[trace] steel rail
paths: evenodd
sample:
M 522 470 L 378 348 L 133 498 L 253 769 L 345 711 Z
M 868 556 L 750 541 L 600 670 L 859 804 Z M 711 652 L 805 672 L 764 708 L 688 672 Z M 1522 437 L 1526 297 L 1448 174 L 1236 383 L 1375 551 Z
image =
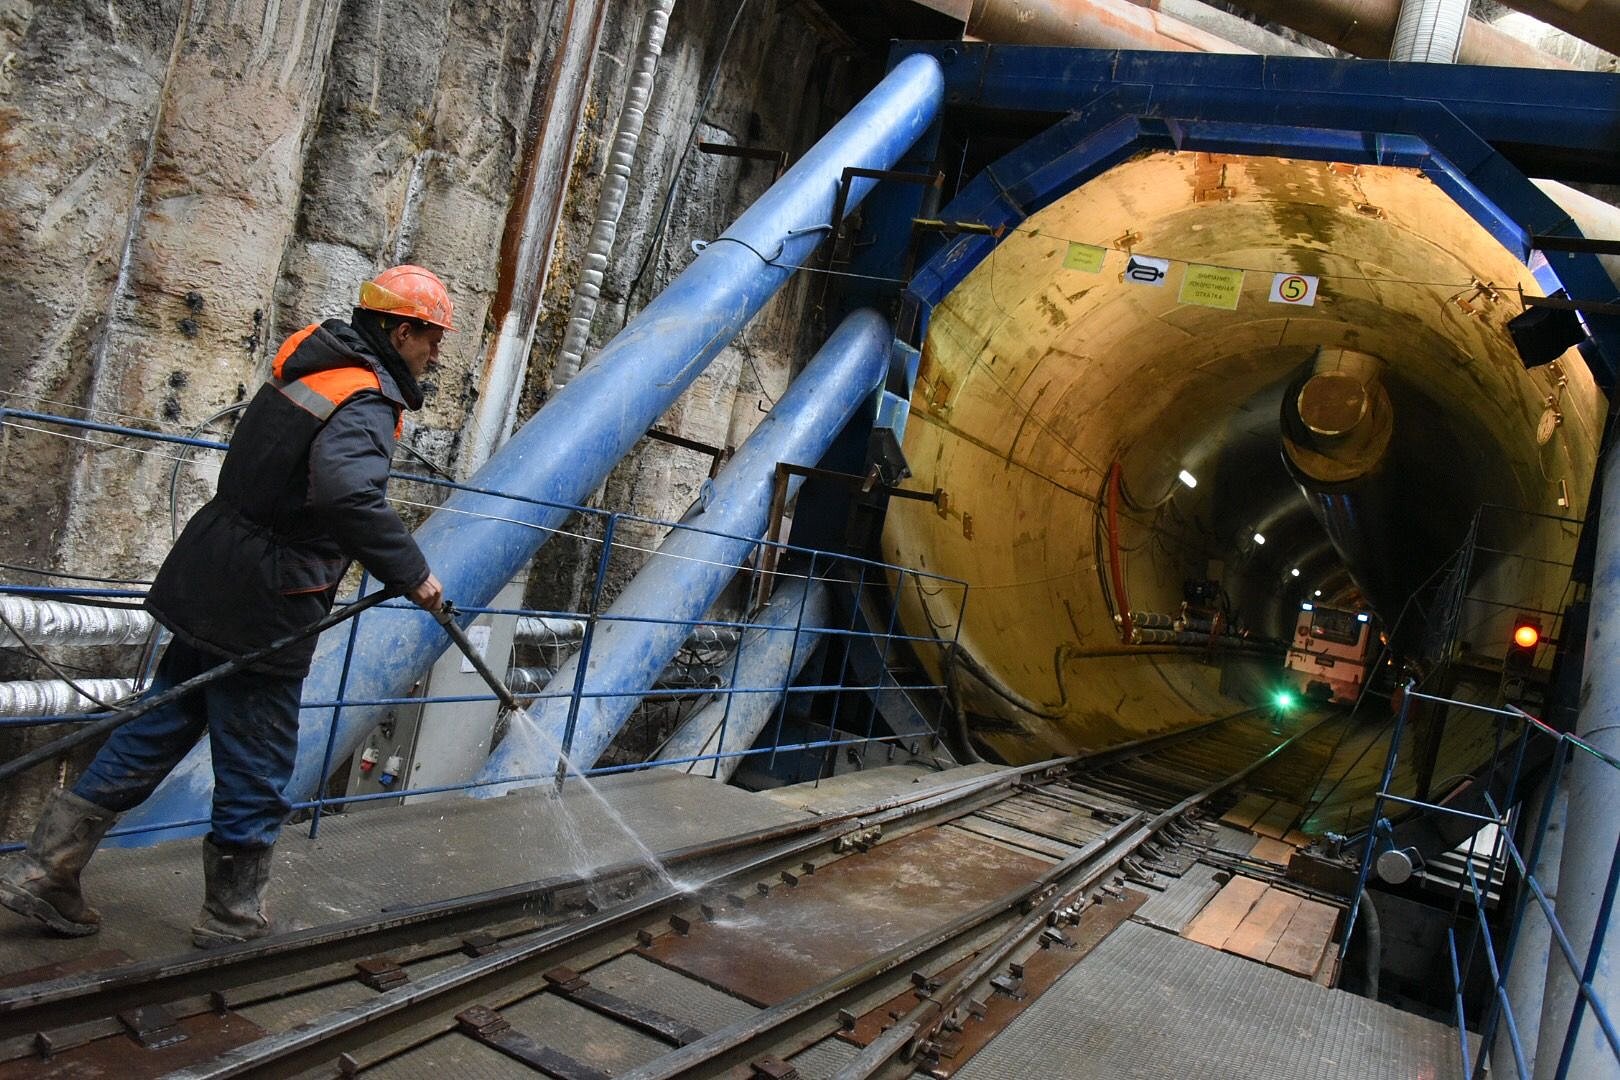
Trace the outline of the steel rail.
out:
M 645 862 L 628 860 L 591 870 L 588 876 L 549 878 L 396 910 L 381 917 L 364 917 L 175 959 L 162 958 L 0 990 L 0 1040 L 33 1034 L 43 1029 L 112 1015 L 136 1005 L 225 990 L 340 961 L 377 954 L 423 938 L 425 933 L 446 937 L 517 914 L 549 898 L 595 882 L 646 872 Z M 807 839 L 767 858 L 773 862 L 898 819 L 942 809 L 1024 782 L 1028 777 L 1063 768 L 1074 759 L 1054 759 L 857 807 L 657 854 L 664 866 L 684 866 L 784 840 Z M 747 872 L 733 869 L 729 877 Z
M 625 938 L 631 925 L 722 891 L 728 883 L 832 845 L 855 832 L 903 821 L 907 831 L 937 823 L 938 812 L 960 817 L 1035 781 L 1068 775 L 1076 764 L 1114 763 L 1118 752 L 1046 761 L 791 824 L 757 831 L 664 853 L 668 865 L 691 865 L 746 851 L 748 857 L 720 866 L 687 892 L 664 888 L 599 915 L 548 928 L 502 931 L 508 946 L 287 1032 L 272 1035 L 176 1075 L 189 1078 L 263 1075 L 330 1061 L 340 1052 L 404 1030 L 413 1046 L 443 1035 L 452 1025 L 444 1018 L 495 993 L 508 994 L 570 949 L 574 954 Z M 646 873 L 642 863 L 624 862 L 599 869 L 587 877 L 546 879 L 248 944 L 204 957 L 136 963 L 113 971 L 62 978 L 0 992 L 0 1033 L 18 1036 L 76 1022 L 79 1044 L 99 1036 L 82 1018 L 109 1018 L 128 1007 L 160 1000 L 193 1004 L 197 1013 L 226 1001 L 220 988 L 245 987 L 297 972 L 330 972 L 312 986 L 341 980 L 342 961 L 414 946 L 410 963 L 459 950 L 455 935 L 528 915 L 523 908 L 594 882 Z M 1067 894 L 1089 888 L 1187 808 L 1251 774 L 1321 723 L 1292 735 L 1237 773 L 1143 822 L 1158 806 L 1137 812 L 1068 860 L 992 904 L 839 977 L 854 987 L 881 977 L 903 962 L 932 954 L 953 939 L 1004 918 L 1013 907 L 1052 898 L 1065 875 L 1083 874 L 1086 882 L 1063 890 Z M 725 1029 L 644 1067 L 650 1069 L 706 1051 L 726 1057 L 769 1037 L 769 1027 L 753 1031 Z M 815 1012 L 829 1000 L 849 994 L 825 984 L 793 1000 L 802 1007 L 779 1017 L 781 1025 Z M 1187 740 L 1189 733 L 1179 732 L 1136 748 L 1136 758 Z
M 998 969 L 1014 951 L 1044 929 L 1051 914 L 1077 898 L 1165 826 L 1224 789 L 1242 781 L 1294 743 L 1330 721 L 1328 717 L 1296 733 L 1235 774 L 1182 799 L 1143 824 L 1119 843 L 1120 852 L 1115 860 L 1098 865 L 1060 894 L 1056 893 L 1035 907 L 1027 919 L 1014 927 L 938 990 L 930 994 L 836 1073 L 830 1080 L 863 1080 L 883 1069 L 897 1055 L 909 1060 L 919 1041 L 930 1036 L 978 984 Z
M 369 1043 L 379 1035 L 418 1022 L 420 1012 L 431 1005 L 440 1013 L 454 1013 L 489 992 L 485 980 L 521 965 L 549 966 L 562 950 L 584 948 L 636 923 L 646 922 L 674 901 L 689 904 L 726 887 L 726 883 L 835 842 L 838 838 L 992 793 L 1027 776 L 1059 771 L 1074 759 L 1055 759 L 965 782 L 938 794 L 902 797 L 875 804 L 883 809 L 860 816 L 855 812 L 838 816 L 847 827 L 834 831 L 825 828 L 741 865 L 725 869 L 688 891 L 663 890 L 595 916 L 543 931 L 530 940 L 382 993 L 377 998 L 330 1013 L 322 1019 L 227 1052 L 214 1061 L 170 1074 L 172 1080 L 225 1080 L 232 1077 L 290 1073 L 336 1056 L 342 1037 L 361 1033 L 354 1042 Z M 436 1038 L 444 1031 L 435 1030 L 423 1039 Z M 826 817 L 812 823 L 824 825 Z
M 1055 889 L 1060 881 L 1104 857 L 1110 862 L 1096 871 L 1099 878 L 1135 849 L 1123 838 L 1128 831 L 1133 839 L 1145 814 L 1140 812 L 1110 828 L 1107 832 L 1031 881 L 978 908 L 886 952 L 819 985 L 642 1066 L 619 1075 L 618 1080 L 668 1080 L 703 1065 L 711 1065 L 724 1055 L 737 1055 L 814 1009 L 829 1008 L 874 980 L 922 956 L 938 946 L 960 938 L 1001 915 Z

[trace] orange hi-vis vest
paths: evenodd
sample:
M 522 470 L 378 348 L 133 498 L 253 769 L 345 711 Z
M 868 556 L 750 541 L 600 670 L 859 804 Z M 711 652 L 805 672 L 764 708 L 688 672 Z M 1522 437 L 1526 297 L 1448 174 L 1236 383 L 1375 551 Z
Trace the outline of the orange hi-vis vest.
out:
M 290 336 L 282 345 L 274 358 L 269 383 L 294 403 L 324 422 L 355 393 L 364 390 L 381 390 L 381 383 L 376 373 L 366 366 L 344 367 L 321 371 L 292 380 L 282 378 L 284 363 L 309 336 L 320 328 L 320 324 L 312 324 Z M 395 438 L 402 434 L 403 416 L 402 412 L 396 424 Z

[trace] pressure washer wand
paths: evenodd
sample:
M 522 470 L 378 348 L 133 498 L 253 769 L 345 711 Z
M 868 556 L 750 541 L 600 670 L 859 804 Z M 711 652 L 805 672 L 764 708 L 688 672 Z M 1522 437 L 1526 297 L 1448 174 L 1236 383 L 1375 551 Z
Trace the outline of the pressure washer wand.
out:
M 500 700 L 502 713 L 509 711 L 521 711 L 522 706 L 508 686 L 491 670 L 464 630 L 454 619 L 458 613 L 451 602 L 446 600 L 434 616 L 467 659 Z

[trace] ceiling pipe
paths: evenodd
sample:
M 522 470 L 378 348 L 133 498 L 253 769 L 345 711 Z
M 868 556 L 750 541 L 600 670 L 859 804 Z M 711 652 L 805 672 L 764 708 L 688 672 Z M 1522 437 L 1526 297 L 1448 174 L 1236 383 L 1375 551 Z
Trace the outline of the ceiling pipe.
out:
M 1237 5 L 1266 20 L 1283 25 L 1354 55 L 1369 58 L 1389 58 L 1401 9 L 1401 0 L 1233 0 Z M 1458 48 L 1457 62 L 1471 65 L 1568 69 L 1572 66 L 1477 19 L 1468 19 Z
M 1620 0 L 1500 0 L 1506 5 L 1612 53 L 1620 54 Z
M 975 0 L 964 31 L 967 36 L 1002 44 L 1058 44 L 1108 49 L 1232 53 L 1251 53 L 1248 49 L 1155 10 L 1123 0 Z

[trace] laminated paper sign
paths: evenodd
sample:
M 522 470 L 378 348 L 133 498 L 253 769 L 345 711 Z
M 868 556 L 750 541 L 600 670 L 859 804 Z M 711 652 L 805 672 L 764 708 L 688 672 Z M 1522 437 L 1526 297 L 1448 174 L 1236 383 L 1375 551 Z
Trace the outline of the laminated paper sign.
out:
M 1238 306 L 1244 275 L 1244 271 L 1224 267 L 1194 264 L 1189 264 L 1184 273 L 1178 296 L 1180 302 L 1234 311 Z
M 1125 280 L 1137 284 L 1160 287 L 1165 284 L 1170 267 L 1170 260 L 1132 254 L 1129 256 L 1124 274 Z
M 1304 307 L 1314 306 L 1318 285 L 1318 278 L 1314 276 L 1289 273 L 1279 273 L 1274 276 L 1269 299 L 1272 302 Z
M 1105 248 L 1092 245 L 1069 242 L 1063 264 L 1066 269 L 1081 271 L 1094 274 L 1102 271 L 1106 252 Z

